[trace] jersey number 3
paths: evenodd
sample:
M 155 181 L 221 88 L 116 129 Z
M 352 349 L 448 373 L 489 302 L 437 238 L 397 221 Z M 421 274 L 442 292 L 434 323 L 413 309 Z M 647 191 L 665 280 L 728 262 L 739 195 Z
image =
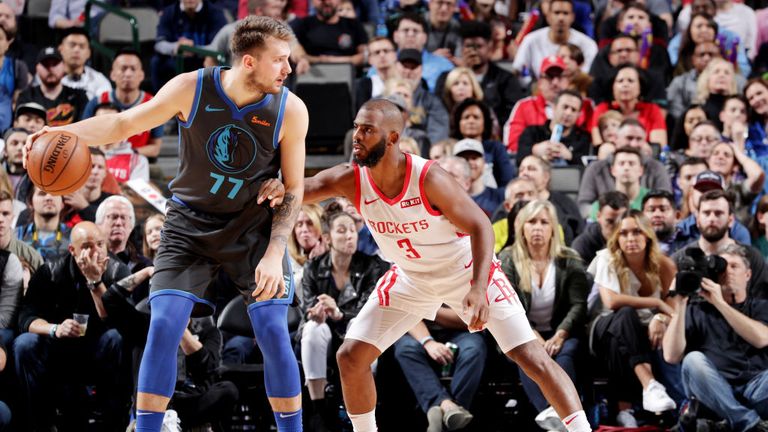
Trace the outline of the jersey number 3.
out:
M 414 248 L 410 240 L 406 238 L 397 241 L 397 245 L 406 252 L 406 258 L 413 259 L 418 259 L 422 257 Z
M 210 190 L 210 194 L 217 194 L 224 183 L 225 179 L 229 182 L 233 184 L 233 186 L 227 195 L 227 199 L 234 199 L 237 194 L 241 188 L 244 182 L 243 180 L 231 177 L 226 177 L 222 175 L 210 172 L 210 177 L 214 178 L 215 182 L 212 186 Z

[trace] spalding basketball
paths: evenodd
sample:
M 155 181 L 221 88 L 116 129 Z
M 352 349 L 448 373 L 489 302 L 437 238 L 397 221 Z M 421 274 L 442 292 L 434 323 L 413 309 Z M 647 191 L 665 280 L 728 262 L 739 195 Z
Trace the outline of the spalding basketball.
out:
M 76 135 L 66 132 L 52 132 L 44 135 L 34 141 L 28 157 L 27 172 L 32 182 L 42 190 L 55 195 L 63 195 L 71 193 L 81 188 L 89 178 L 91 171 L 91 156 L 87 145 L 80 143 Z

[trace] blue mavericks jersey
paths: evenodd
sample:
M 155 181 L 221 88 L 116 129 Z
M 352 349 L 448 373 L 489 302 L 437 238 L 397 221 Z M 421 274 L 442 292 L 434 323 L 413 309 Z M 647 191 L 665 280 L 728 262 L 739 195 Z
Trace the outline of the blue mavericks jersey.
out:
M 199 211 L 216 214 L 238 212 L 256 200 L 261 183 L 268 178 L 275 178 L 280 168 L 279 136 L 286 100 L 289 92 L 284 86 L 278 94 L 268 94 L 258 102 L 240 108 L 225 94 L 221 84 L 221 67 L 199 69 L 193 105 L 186 122 L 179 121 L 179 171 L 169 187 L 175 199 Z

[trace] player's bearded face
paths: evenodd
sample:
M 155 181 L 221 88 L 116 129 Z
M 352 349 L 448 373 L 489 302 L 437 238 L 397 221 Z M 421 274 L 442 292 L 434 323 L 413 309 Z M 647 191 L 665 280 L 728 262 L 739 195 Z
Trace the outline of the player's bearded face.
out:
M 265 73 L 255 70 L 247 74 L 245 81 L 246 89 L 250 92 L 261 93 L 259 92 L 277 94 L 280 90 L 280 86 L 277 85 L 274 80 L 265 77 Z
M 356 155 L 354 156 L 354 160 L 358 165 L 363 166 L 372 167 L 376 166 L 383 157 L 385 153 L 386 149 L 386 140 L 383 136 L 378 143 L 374 146 L 369 149 L 366 156 L 362 158 Z

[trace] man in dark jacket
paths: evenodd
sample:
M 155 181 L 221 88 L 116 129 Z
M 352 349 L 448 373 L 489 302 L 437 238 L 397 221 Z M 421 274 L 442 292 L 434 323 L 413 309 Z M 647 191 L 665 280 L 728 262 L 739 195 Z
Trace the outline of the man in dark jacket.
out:
M 615 191 L 610 191 L 601 195 L 598 200 L 599 208 L 597 215 L 597 223 L 592 223 L 573 241 L 572 248 L 577 251 L 587 266 L 593 260 L 597 252 L 606 247 L 606 242 L 619 222 L 622 216 L 628 208 L 629 204 L 627 196 L 621 192 Z
M 527 155 L 534 154 L 549 161 L 555 166 L 582 166 L 581 157 L 590 154 L 592 148 L 590 135 L 582 129 L 574 126 L 578 119 L 583 101 L 580 94 L 573 90 L 563 90 L 556 98 L 552 118 L 543 125 L 528 126 L 522 133 L 518 142 L 518 151 L 516 155 L 518 165 Z
M 117 430 L 126 426 L 123 422 L 130 393 L 126 385 L 121 336 L 112 326 L 101 299 L 107 286 L 129 275 L 128 269 L 120 263 L 108 257 L 105 238 L 97 226 L 90 222 L 83 222 L 73 227 L 68 254 L 45 264 L 32 276 L 19 313 L 19 330 L 23 333 L 15 340 L 13 349 L 17 374 L 22 386 L 27 406 L 35 409 L 29 418 L 34 429 L 48 430 L 53 424 L 55 406 L 61 404 L 69 427 L 64 429 L 83 430 L 87 428 L 87 413 L 82 409 L 88 406 L 77 398 L 65 397 L 50 391 L 61 389 L 63 384 L 78 385 L 95 383 L 103 403 L 105 430 Z M 85 325 L 75 321 L 73 314 L 86 314 Z M 86 395 L 84 390 L 72 392 L 76 395 Z

